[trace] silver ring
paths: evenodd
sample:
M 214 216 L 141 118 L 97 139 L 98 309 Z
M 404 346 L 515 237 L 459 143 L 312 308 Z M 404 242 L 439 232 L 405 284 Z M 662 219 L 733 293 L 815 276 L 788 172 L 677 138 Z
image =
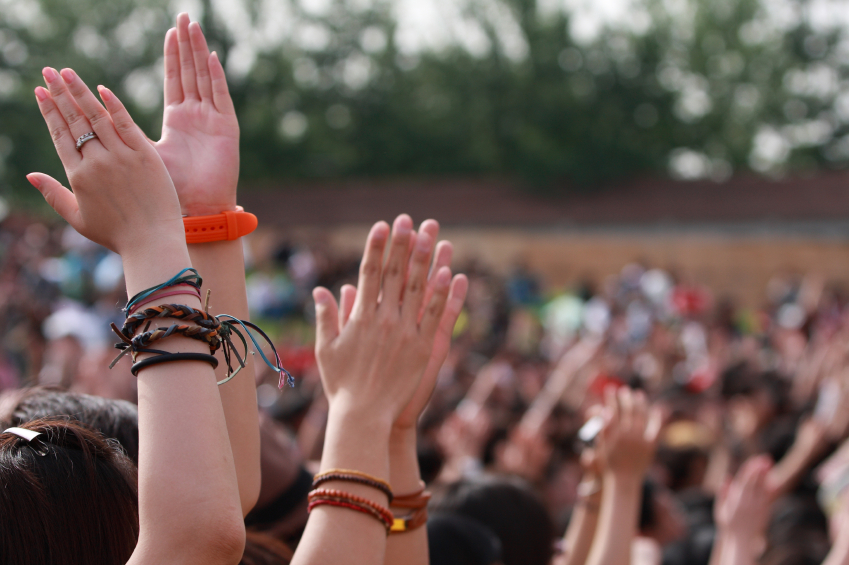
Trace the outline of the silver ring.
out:
M 93 132 L 89 132 L 79 137 L 76 142 L 76 150 L 81 151 L 82 146 L 89 140 L 97 138 L 97 134 Z

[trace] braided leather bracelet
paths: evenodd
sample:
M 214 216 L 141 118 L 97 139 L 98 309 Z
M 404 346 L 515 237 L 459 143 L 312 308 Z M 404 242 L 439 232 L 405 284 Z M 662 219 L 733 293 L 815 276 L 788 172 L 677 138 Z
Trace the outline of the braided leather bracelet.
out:
M 312 485 L 314 489 L 327 482 L 332 481 L 340 481 L 357 483 L 369 486 L 384 493 L 388 498 L 390 505 L 393 501 L 393 493 L 386 482 L 381 480 L 366 476 L 344 472 L 335 472 L 329 471 L 316 476 Z
M 201 327 L 213 329 L 219 328 L 221 324 L 218 319 L 201 310 L 184 305 L 176 304 L 162 304 L 157 306 L 145 309 L 130 315 L 126 319 L 121 331 L 127 338 L 132 338 L 138 329 L 145 321 L 152 320 L 159 318 L 172 318 L 188 322 L 192 322 Z

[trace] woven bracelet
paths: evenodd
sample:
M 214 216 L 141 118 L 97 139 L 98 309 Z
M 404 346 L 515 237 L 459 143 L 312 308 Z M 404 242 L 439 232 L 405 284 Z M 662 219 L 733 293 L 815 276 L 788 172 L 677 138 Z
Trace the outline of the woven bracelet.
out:
M 203 361 L 209 363 L 214 370 L 218 365 L 218 360 L 212 355 L 200 353 L 167 353 L 145 359 L 132 365 L 131 370 L 132 375 L 137 377 L 140 370 L 163 363 L 175 361 Z
M 145 309 L 130 315 L 126 319 L 121 331 L 127 338 L 132 338 L 139 328 L 145 321 L 152 320 L 159 318 L 173 318 L 182 321 L 194 323 L 201 327 L 212 329 L 218 329 L 221 325 L 220 321 L 216 318 L 201 310 L 184 305 L 174 304 L 162 304 L 157 306 Z
M 144 290 L 133 296 L 127 303 L 123 312 L 128 312 L 139 303 L 160 290 L 183 284 L 187 284 L 195 288 L 199 291 L 202 285 L 202 279 L 197 270 L 191 268 L 187 268 L 182 270 L 176 275 L 164 283 Z
M 382 481 L 371 478 L 353 474 L 341 472 L 326 472 L 315 477 L 312 485 L 314 489 L 327 482 L 332 481 L 339 481 L 356 483 L 366 485 L 383 492 L 388 498 L 390 505 L 393 501 L 394 495 L 388 484 Z

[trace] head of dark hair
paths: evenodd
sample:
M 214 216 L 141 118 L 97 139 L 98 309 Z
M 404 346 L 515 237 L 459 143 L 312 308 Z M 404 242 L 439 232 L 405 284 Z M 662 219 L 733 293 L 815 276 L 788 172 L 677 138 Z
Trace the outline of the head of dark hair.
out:
M 495 533 L 502 545 L 502 564 L 507 565 L 547 565 L 553 553 L 554 525 L 544 505 L 525 482 L 512 478 L 485 476 L 472 479 L 466 479 L 449 485 L 443 497 L 434 506 L 435 511 L 457 514 L 475 519 Z
M 431 565 L 491 565 L 500 561 L 501 545 L 495 533 L 489 528 L 475 519 L 456 514 L 446 513 L 437 513 L 430 517 L 427 524 L 429 557 Z
M 115 565 L 126 563 L 135 548 L 139 532 L 136 469 L 114 440 L 108 440 L 98 433 L 69 419 L 45 418 L 18 426 L 43 434 L 38 438 L 29 442 L 11 433 L 0 434 L 0 499 L 0 562 L 11 565 L 37 565 L 47 563 L 58 565 L 85 565 L 93 563 Z
M 34 387 L 22 390 L 12 401 L 8 416 L 0 415 L 0 426 L 7 421 L 9 426 L 19 426 L 23 423 L 41 418 L 56 417 L 70 418 L 84 424 L 101 433 L 106 437 L 116 439 L 135 464 L 138 460 L 138 410 L 136 405 L 126 401 L 64 391 L 56 388 Z

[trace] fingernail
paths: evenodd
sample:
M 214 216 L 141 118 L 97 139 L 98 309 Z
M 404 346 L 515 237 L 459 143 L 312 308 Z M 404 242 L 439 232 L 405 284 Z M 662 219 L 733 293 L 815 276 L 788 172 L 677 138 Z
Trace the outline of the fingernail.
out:
M 316 288 L 313 293 L 313 297 L 316 304 L 321 305 L 326 305 L 328 302 L 328 297 L 325 292 L 321 292 Z
M 59 77 L 55 69 L 49 67 L 45 67 L 42 72 L 43 76 L 48 83 L 55 81 Z
M 421 232 L 417 235 L 416 242 L 416 250 L 423 252 L 429 252 L 431 245 L 431 237 L 426 233 Z
M 33 173 L 26 175 L 27 180 L 36 188 L 38 189 L 40 187 L 41 183 L 40 179 Z
M 405 235 L 409 234 L 412 230 L 412 221 L 409 216 L 405 215 L 400 215 L 396 220 L 394 224 L 394 231 L 396 235 Z
M 60 73 L 64 81 L 69 84 L 75 80 L 77 76 L 73 70 L 66 68 L 61 71 Z
M 381 240 L 386 239 L 388 230 L 388 226 L 383 222 L 378 222 L 372 229 L 372 237 L 376 240 Z
M 35 88 L 35 94 L 36 98 L 40 101 L 44 101 L 47 99 L 48 95 L 47 91 L 42 87 L 41 88 L 40 86 Z
M 443 267 L 445 268 L 441 268 L 437 274 L 436 283 L 437 287 L 443 288 L 448 286 L 450 282 L 451 278 L 451 274 L 449 268 Z
M 97 88 L 102 100 L 105 102 L 109 100 L 113 97 L 113 95 L 109 89 L 101 85 L 100 84 Z

